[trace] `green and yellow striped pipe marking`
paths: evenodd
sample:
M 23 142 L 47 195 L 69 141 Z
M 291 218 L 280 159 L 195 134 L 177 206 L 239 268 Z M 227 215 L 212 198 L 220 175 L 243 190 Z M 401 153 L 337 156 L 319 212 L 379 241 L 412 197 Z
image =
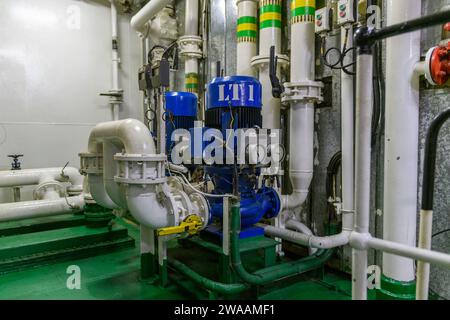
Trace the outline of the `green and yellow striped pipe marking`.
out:
M 281 30 L 282 24 L 282 11 L 281 0 L 260 0 L 260 29 L 271 28 L 280 28 Z
M 196 73 L 189 73 L 185 75 L 185 87 L 187 92 L 196 93 L 198 93 L 198 81 L 199 83 L 198 74 Z
M 316 0 L 291 0 L 291 24 L 306 22 L 315 22 L 315 18 Z
M 237 21 L 237 42 L 256 42 L 257 40 L 257 18 L 252 16 L 242 16 L 244 17 L 240 17 Z

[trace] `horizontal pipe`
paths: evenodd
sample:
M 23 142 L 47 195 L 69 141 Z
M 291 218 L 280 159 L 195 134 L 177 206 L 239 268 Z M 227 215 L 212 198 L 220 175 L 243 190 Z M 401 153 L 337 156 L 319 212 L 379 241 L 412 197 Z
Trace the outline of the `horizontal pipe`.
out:
M 29 169 L 5 171 L 0 171 L 0 188 L 37 185 L 46 181 L 71 182 L 72 186 L 70 189 L 76 191 L 77 189 L 81 193 L 83 189 L 83 176 L 79 173 L 78 169 L 69 167 L 64 168 L 59 168 Z
M 264 225 L 263 227 L 266 235 L 283 239 L 294 243 L 312 248 L 321 249 L 331 249 L 343 246 L 348 244 L 351 232 L 352 231 L 344 231 L 337 235 L 326 237 L 318 237 L 313 235 L 309 235 L 285 229 L 268 226 Z
M 137 31 L 142 31 L 146 23 L 150 20 L 165 7 L 170 4 L 171 0 L 150 0 L 144 7 L 133 16 L 130 22 L 132 28 Z
M 366 250 L 370 248 L 384 252 L 417 260 L 448 268 L 450 268 L 450 255 L 433 251 L 422 249 L 401 244 L 385 240 L 374 238 L 369 234 L 365 234 L 356 232 L 352 232 L 350 239 L 350 245 L 357 250 Z
M 253 273 L 249 273 L 242 264 L 239 241 L 241 215 L 240 212 L 240 204 L 233 206 L 231 210 L 231 233 L 230 250 L 233 269 L 241 279 L 247 283 L 254 285 L 264 285 L 288 277 L 308 272 L 319 268 L 331 258 L 333 254 L 333 250 L 320 250 L 314 255 L 296 261 L 283 263 L 272 267 L 261 269 Z
M 0 204 L 0 222 L 5 222 L 22 220 L 26 219 L 44 217 L 60 215 L 64 214 L 81 212 L 84 208 L 85 203 L 83 194 L 75 197 L 63 198 L 55 200 L 50 200 L 30 201 L 15 203 Z
M 408 21 L 392 25 L 384 28 L 363 33 L 359 33 L 359 35 L 355 38 L 357 46 L 362 46 L 370 44 L 376 41 L 382 40 L 388 38 L 412 32 L 442 24 L 450 21 L 450 10 L 437 13 Z
M 202 287 L 215 292 L 227 295 L 233 295 L 241 293 L 244 291 L 249 289 L 249 286 L 242 284 L 226 284 L 214 281 L 207 278 L 199 274 L 180 261 L 176 260 L 169 259 L 168 261 L 169 267 L 171 267 L 197 284 Z

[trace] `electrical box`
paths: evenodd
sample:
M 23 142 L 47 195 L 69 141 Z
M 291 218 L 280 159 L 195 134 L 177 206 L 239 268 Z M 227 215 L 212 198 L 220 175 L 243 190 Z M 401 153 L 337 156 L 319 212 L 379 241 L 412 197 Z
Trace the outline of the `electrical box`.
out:
M 316 10 L 315 19 L 316 23 L 315 24 L 315 32 L 319 34 L 322 33 L 327 32 L 331 30 L 330 17 L 330 11 L 327 7 Z
M 341 26 L 350 23 L 354 23 L 355 21 L 354 1 L 352 0 L 339 0 L 337 8 L 337 24 Z

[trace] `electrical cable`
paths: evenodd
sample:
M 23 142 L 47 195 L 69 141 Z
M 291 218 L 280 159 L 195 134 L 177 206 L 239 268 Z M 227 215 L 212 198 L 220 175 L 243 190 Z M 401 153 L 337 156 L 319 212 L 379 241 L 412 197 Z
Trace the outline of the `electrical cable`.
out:
M 446 229 L 446 230 L 441 231 L 433 235 L 432 234 L 432 238 L 434 238 L 446 233 L 449 233 L 450 231 L 450 229 Z

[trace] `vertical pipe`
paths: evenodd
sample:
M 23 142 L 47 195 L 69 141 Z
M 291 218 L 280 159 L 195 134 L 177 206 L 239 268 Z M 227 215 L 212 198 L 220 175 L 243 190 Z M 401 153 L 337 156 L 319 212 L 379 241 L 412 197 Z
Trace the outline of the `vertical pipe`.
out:
M 342 185 L 343 217 L 343 230 L 351 231 L 353 228 L 353 216 L 352 212 L 354 211 L 354 81 L 354 77 L 341 70 L 341 113 L 342 167 Z M 353 46 L 353 27 L 351 26 L 341 28 L 341 47 L 352 48 Z M 349 67 L 348 71 L 352 72 L 354 67 Z M 349 60 L 353 61 L 353 56 L 351 56 Z M 346 38 L 346 32 L 348 32 L 348 36 Z
M 260 38 L 263 41 L 259 41 L 259 55 L 269 58 L 271 46 L 275 46 L 275 51 L 278 55 L 281 51 L 281 45 L 282 9 L 281 0 L 260 0 Z M 269 63 L 264 63 L 260 65 L 259 74 L 259 80 L 262 84 L 263 92 L 262 100 L 263 104 L 262 112 L 263 122 L 263 128 L 272 129 L 280 129 L 281 123 L 281 118 L 280 114 L 281 102 L 279 98 L 275 98 L 272 96 L 271 83 L 269 75 Z
M 289 147 L 290 153 L 289 164 L 289 172 L 292 186 L 294 191 L 293 195 L 287 197 L 284 201 L 285 208 L 293 209 L 300 206 L 305 202 L 313 176 L 314 162 L 314 118 L 315 114 L 314 103 L 307 99 L 300 99 L 291 102 L 290 117 L 290 138 Z M 314 23 L 315 15 L 315 0 L 291 0 L 291 83 L 298 84 L 315 80 L 315 27 Z
M 250 76 L 255 77 L 256 73 L 251 65 L 251 61 L 254 56 L 256 56 L 257 50 L 257 33 L 258 35 L 257 26 L 257 0 L 238 0 L 237 3 L 238 9 L 237 32 L 237 75 L 244 76 Z
M 386 127 L 385 150 L 384 207 L 383 231 L 385 240 L 407 245 L 415 246 L 416 237 L 418 180 L 419 108 L 419 79 L 414 73 L 415 64 L 420 60 L 420 32 L 414 32 L 386 39 Z M 415 281 L 414 260 L 385 253 L 383 257 L 383 272 L 385 277 L 400 283 Z M 421 0 L 387 0 L 387 26 L 421 17 Z
M 371 131 L 372 125 L 373 103 L 372 76 L 373 78 L 373 56 L 370 48 L 364 52 L 360 47 L 357 59 L 357 75 L 356 98 L 356 137 L 355 141 L 356 149 L 356 164 L 355 187 L 355 231 L 362 234 L 369 234 L 370 207 L 370 188 L 371 166 Z M 367 249 L 353 249 L 352 270 L 352 295 L 354 300 L 367 300 Z
M 186 0 L 185 25 L 185 36 L 198 36 L 199 32 L 199 0 Z M 199 78 L 199 69 L 198 58 L 190 56 L 187 56 L 185 62 L 185 88 L 187 92 L 198 94 Z
M 111 15 L 112 37 L 112 92 L 117 92 L 120 90 L 119 85 L 119 65 L 120 61 L 118 49 L 118 18 L 116 6 L 114 0 L 110 0 L 111 6 Z M 120 103 L 116 102 L 111 103 L 113 115 L 113 120 L 116 121 L 120 119 Z

